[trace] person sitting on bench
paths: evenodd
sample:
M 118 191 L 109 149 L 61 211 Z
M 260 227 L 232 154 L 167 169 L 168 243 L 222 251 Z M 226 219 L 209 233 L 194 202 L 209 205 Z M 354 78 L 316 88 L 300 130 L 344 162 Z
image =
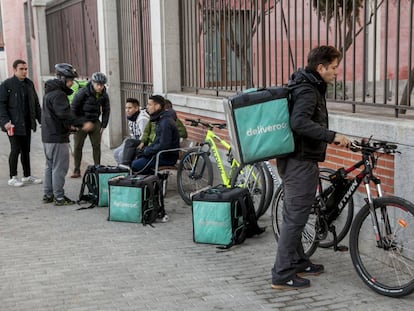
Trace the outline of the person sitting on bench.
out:
M 132 171 L 142 174 L 151 174 L 155 168 L 156 160 L 156 154 L 163 150 L 179 148 L 180 137 L 178 131 L 175 121 L 171 115 L 165 109 L 165 98 L 159 95 L 154 95 L 149 98 L 147 106 L 147 111 L 150 116 L 150 122 L 155 122 L 156 128 L 155 139 L 150 145 L 144 146 L 140 150 L 140 155 L 131 164 Z M 178 159 L 179 153 L 178 151 L 172 151 L 161 154 L 159 158 L 159 166 L 170 166 L 175 165 Z

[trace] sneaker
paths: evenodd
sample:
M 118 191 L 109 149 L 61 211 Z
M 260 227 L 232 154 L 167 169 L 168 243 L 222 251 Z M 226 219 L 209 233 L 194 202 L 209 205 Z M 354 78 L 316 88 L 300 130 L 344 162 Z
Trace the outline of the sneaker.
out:
M 166 213 L 164 216 L 160 218 L 161 223 L 165 223 L 169 221 L 169 217 Z
M 52 203 L 54 201 L 54 197 L 53 195 L 49 196 L 48 195 L 44 195 L 42 201 L 42 202 L 46 204 L 48 203 Z
M 24 177 L 20 180 L 24 183 L 27 184 L 40 184 L 42 183 L 42 179 L 32 176 L 27 176 L 29 177 Z
M 298 272 L 298 275 L 301 276 L 311 275 L 315 276 L 319 275 L 324 272 L 324 266 L 320 264 L 315 264 L 311 263 L 309 266 L 302 271 Z
M 296 275 L 294 278 L 284 283 L 280 284 L 273 284 L 271 285 L 272 289 L 283 290 L 290 290 L 306 288 L 310 286 L 310 280 L 303 278 L 300 277 Z
M 61 206 L 72 205 L 76 203 L 75 201 L 71 200 L 65 196 L 61 198 L 55 198 L 54 201 L 54 205 L 57 206 Z
M 78 170 L 74 170 L 73 174 L 69 177 L 73 178 L 77 178 L 81 177 L 80 171 Z
M 17 176 L 13 176 L 9 181 L 8 179 L 8 184 L 9 186 L 20 187 L 24 185 L 24 183 L 20 181 L 19 180 Z

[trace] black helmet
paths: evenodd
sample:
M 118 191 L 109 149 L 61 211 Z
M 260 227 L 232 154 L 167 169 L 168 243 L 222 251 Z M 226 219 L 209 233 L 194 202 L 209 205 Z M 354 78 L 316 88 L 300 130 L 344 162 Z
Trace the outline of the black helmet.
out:
M 79 76 L 78 75 L 76 71 L 77 70 L 73 68 L 73 66 L 67 63 L 58 63 L 60 64 L 56 64 L 55 67 L 56 74 L 58 77 L 62 77 L 72 79 L 73 79 Z
M 105 74 L 101 72 L 96 72 L 92 74 L 91 80 L 94 82 L 102 84 L 106 84 L 107 82 L 107 78 Z

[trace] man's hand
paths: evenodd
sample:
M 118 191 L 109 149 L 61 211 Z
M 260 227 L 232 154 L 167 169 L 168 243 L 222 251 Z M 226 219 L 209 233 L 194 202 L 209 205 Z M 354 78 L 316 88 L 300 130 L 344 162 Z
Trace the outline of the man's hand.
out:
M 85 122 L 82 127 L 82 130 L 86 132 L 88 132 L 92 131 L 93 127 L 94 127 L 94 123 L 90 121 L 86 122 Z
M 144 143 L 140 143 L 137 147 L 137 149 L 142 149 L 144 147 Z
M 349 146 L 351 143 L 351 141 L 344 135 L 336 133 L 333 142 L 334 144 L 339 146 L 342 147 L 349 147 Z
M 14 125 L 10 122 L 12 121 L 10 121 L 4 124 L 4 128 L 7 130 L 13 126 Z
M 100 132 L 101 136 L 102 134 L 105 129 L 106 128 L 102 128 L 101 126 Z

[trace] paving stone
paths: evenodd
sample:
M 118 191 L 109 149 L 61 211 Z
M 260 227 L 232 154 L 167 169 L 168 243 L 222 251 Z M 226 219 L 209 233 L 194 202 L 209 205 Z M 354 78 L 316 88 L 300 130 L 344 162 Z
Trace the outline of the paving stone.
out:
M 348 253 L 336 253 L 328 249 L 318 249 L 312 260 L 325 264 L 326 272 L 320 276 L 311 278 L 312 284 L 310 288 L 298 291 L 277 291 L 271 289 L 271 269 L 275 258 L 276 244 L 271 227 L 270 215 L 265 215 L 259 222 L 268 229 L 262 236 L 246 240 L 244 244 L 223 252 L 214 246 L 193 243 L 191 208 L 184 204 L 177 192 L 175 175 L 170 177 L 166 205 L 171 221 L 165 224 L 155 223 L 154 227 L 107 221 L 108 207 L 77 211 L 77 206 L 56 207 L 51 204 L 42 204 L 42 185 L 29 185 L 18 189 L 7 186 L 9 145 L 6 135 L 0 135 L 0 144 L 7 147 L 0 149 L 0 270 L 0 310 L 75 310 L 79 311 L 100 310 L 189 310 L 193 311 L 230 310 L 354 310 L 414 310 L 414 295 L 399 299 L 392 299 L 378 295 L 365 286 L 356 274 Z M 32 136 L 32 149 L 31 154 L 33 175 L 43 177 L 44 158 L 39 132 Z M 74 199 L 78 196 L 81 180 L 67 177 L 65 188 L 67 196 Z M 86 139 L 82 172 L 92 160 L 90 144 Z M 102 164 L 113 165 L 112 152 L 103 146 Z M 70 173 L 74 167 L 71 159 Z

